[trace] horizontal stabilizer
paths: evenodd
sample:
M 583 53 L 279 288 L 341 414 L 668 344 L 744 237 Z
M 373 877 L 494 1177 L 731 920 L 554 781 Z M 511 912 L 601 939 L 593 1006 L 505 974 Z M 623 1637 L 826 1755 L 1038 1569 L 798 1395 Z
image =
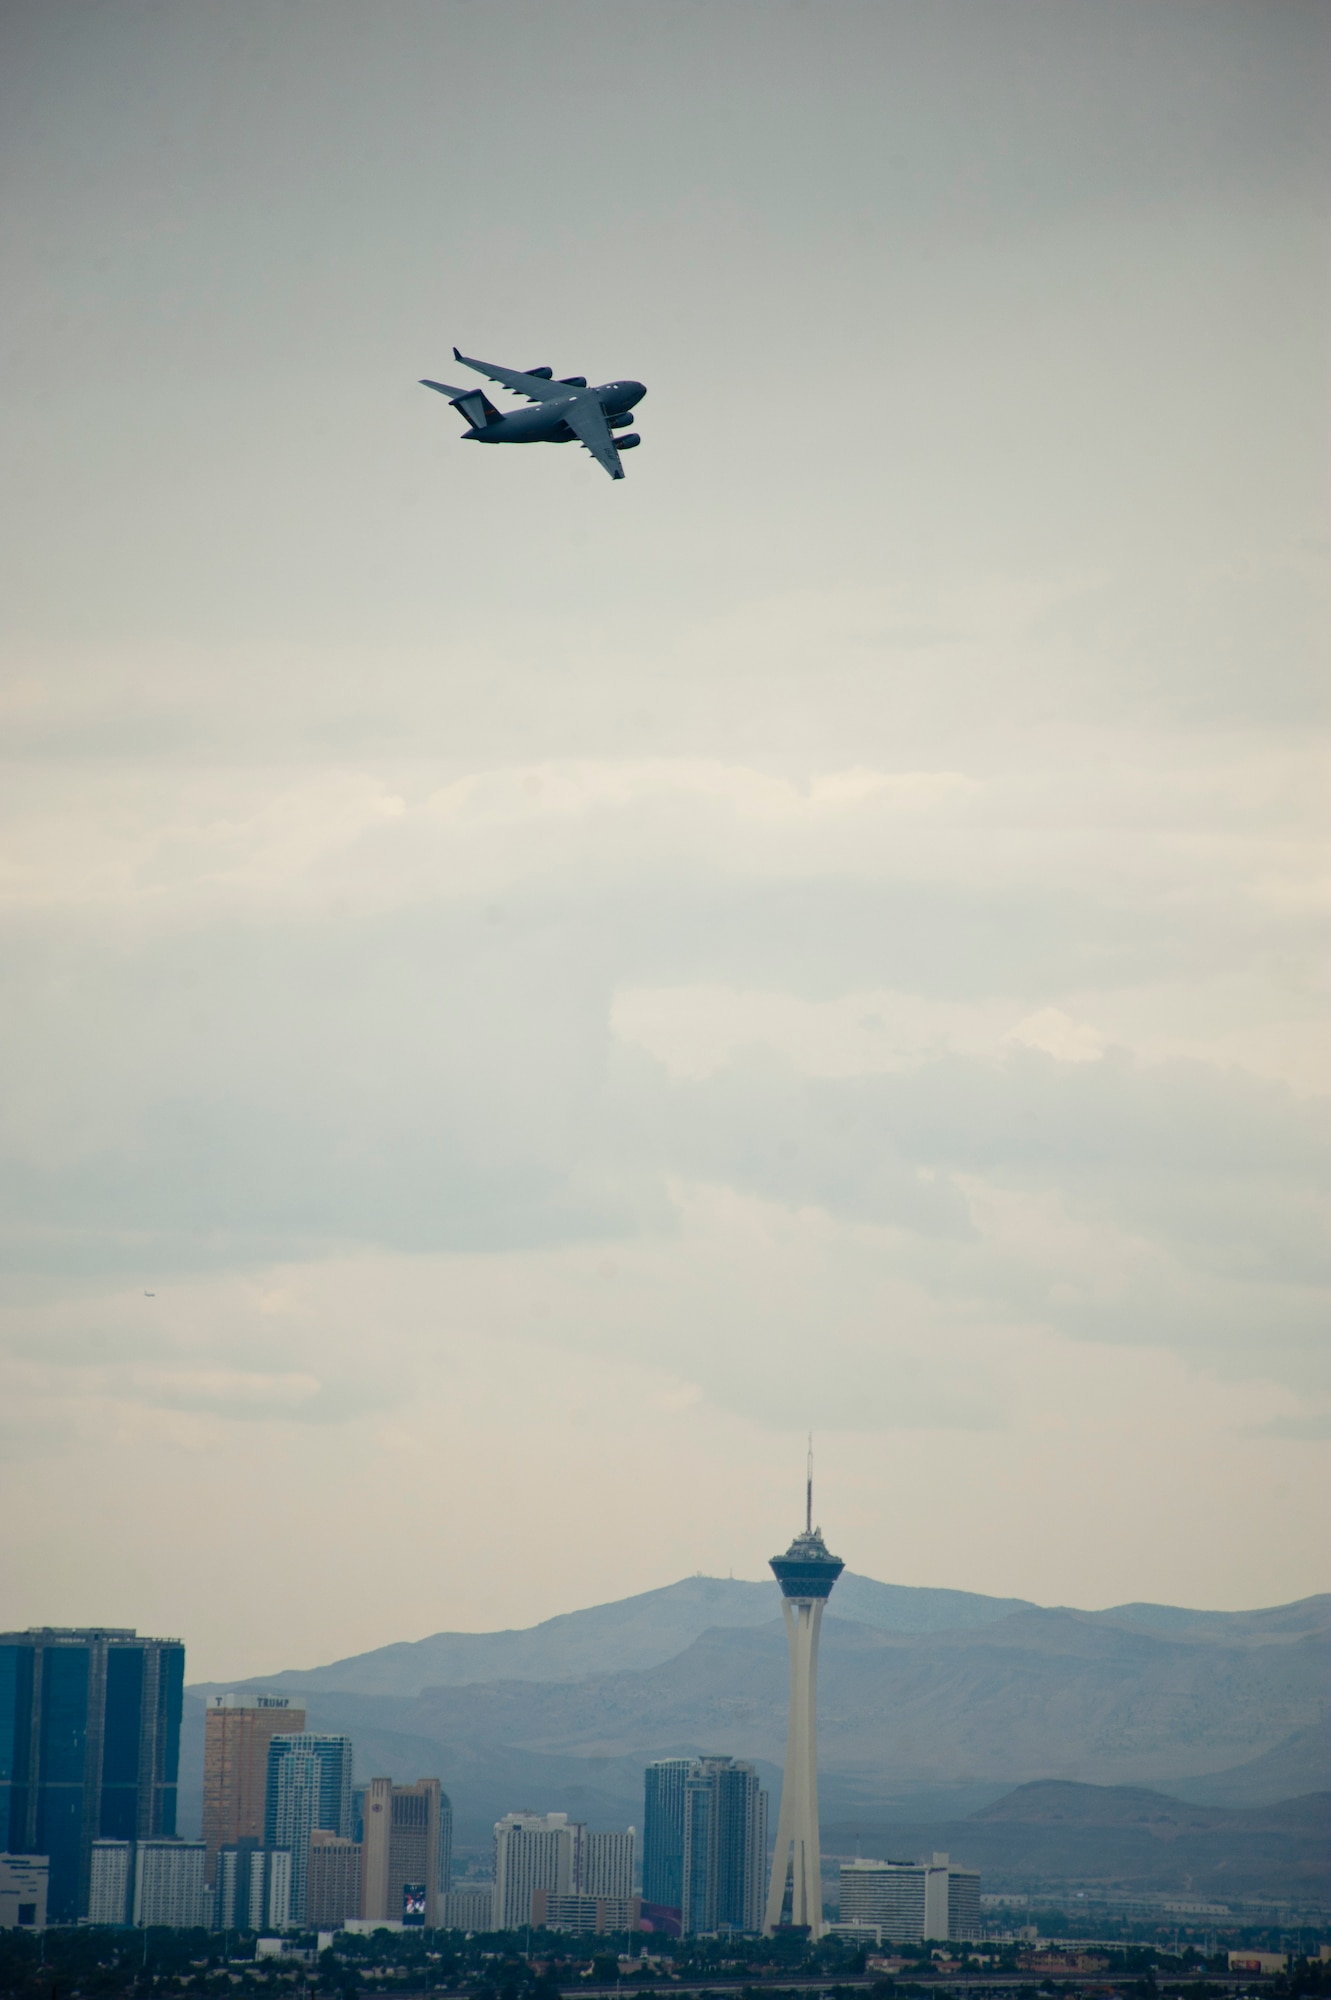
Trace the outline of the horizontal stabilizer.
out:
M 500 413 L 479 388 L 462 389 L 421 377 L 421 386 L 427 386 L 448 397 L 453 406 L 458 409 L 468 424 L 474 428 L 483 428 L 498 419 Z

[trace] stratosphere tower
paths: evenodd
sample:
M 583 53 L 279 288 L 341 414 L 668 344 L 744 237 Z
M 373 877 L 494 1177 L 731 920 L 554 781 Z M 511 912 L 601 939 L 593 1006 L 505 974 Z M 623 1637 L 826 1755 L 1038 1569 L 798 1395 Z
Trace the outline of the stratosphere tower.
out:
M 814 1940 L 824 1931 L 817 1787 L 816 1708 L 818 1640 L 824 1607 L 845 1563 L 828 1552 L 812 1515 L 812 1451 L 810 1447 L 806 1483 L 806 1524 L 784 1555 L 770 1559 L 780 1590 L 790 1652 L 791 1682 L 786 1762 L 764 1929 L 770 1935 L 781 1923 L 788 1884 L 791 1898 L 789 1923 L 807 1927 Z

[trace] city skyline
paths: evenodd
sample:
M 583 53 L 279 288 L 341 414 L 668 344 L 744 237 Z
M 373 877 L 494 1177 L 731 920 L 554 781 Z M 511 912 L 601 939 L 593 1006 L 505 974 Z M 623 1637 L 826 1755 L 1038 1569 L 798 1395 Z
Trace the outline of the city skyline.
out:
M 817 1608 L 843 1572 L 812 1524 L 811 1493 L 803 1531 L 772 1565 L 789 1606 L 790 1756 L 763 1924 L 769 1802 L 753 1763 L 725 1752 L 640 1765 L 644 1813 L 643 1874 L 681 1885 L 678 1905 L 637 1892 L 635 1827 L 608 1827 L 562 1809 L 509 1811 L 493 1826 L 493 1876 L 487 1889 L 468 1879 L 452 1892 L 445 1834 L 453 1813 L 436 1775 L 403 1782 L 377 1776 L 355 1784 L 353 1738 L 309 1729 L 269 1738 L 264 1846 L 245 1836 L 217 1850 L 215 1895 L 205 1888 L 206 1843 L 188 1836 L 94 1837 L 84 1915 L 97 1924 L 258 1930 L 448 1924 L 515 1931 L 532 1926 L 583 1935 L 636 1930 L 640 1921 L 669 1937 L 769 1932 L 778 1920 L 814 1942 L 826 1925 L 865 1944 L 977 1939 L 983 1927 L 979 1869 L 964 1850 L 1007 1822 L 1007 1836 L 1070 1827 L 1070 1800 L 1099 1788 L 1056 1783 L 1021 1787 L 1008 1814 L 981 1812 L 961 1827 L 961 1856 L 927 1850 L 912 1861 L 862 1855 L 825 1871 L 819 1863 L 812 1702 Z M 72 1630 L 14 1635 L 0 1658 L 0 1711 L 32 1739 L 63 1738 L 71 1723 L 69 1661 L 88 1660 L 80 1685 L 87 1739 L 108 1741 L 122 1725 L 124 1670 L 111 1671 L 113 1652 L 179 1642 L 146 1641 L 132 1631 Z M 83 1767 L 84 1825 L 117 1823 L 124 1818 L 96 1774 L 114 1776 L 123 1745 Z M 249 1756 L 213 1759 L 214 1821 L 238 1814 L 253 1750 Z M 1240 1817 L 1212 1814 L 1220 1843 L 1213 1852 L 1232 1896 L 1245 1866 L 1233 1846 Z M 46 1855 L 22 1851 L 4 1858 L 15 1903 L 50 1865 Z M 1286 1606 L 1252 1634 L 1258 1650 L 1305 1645 Z M 1197 1811 L 1156 1792 L 1148 1846 L 1176 1808 L 1185 1840 L 1198 1829 Z M 179 1775 L 169 1746 L 140 1756 L 157 1792 L 172 1793 Z M 202 1711 L 230 1722 L 265 1719 L 274 1711 L 232 1696 Z M 1283 1810 L 1303 1810 L 1304 1845 L 1317 1834 L 1308 1799 L 1292 1799 Z M 1212 1622 L 1200 1651 L 1223 1662 L 1225 1642 Z M 139 1713 L 155 1712 L 170 1677 L 158 1664 L 155 1691 Z M 20 1712 L 9 1697 L 29 1682 L 38 1702 Z M 354 1837 L 316 1828 L 318 1817 L 355 1827 Z M 64 1784 L 44 1762 L 37 1769 L 37 1785 Z M 1264 1814 L 1252 1823 L 1261 1840 L 1277 1824 Z M 1111 1826 L 1121 1791 L 1105 1792 Z M 963 1627 L 972 1649 L 984 1628 Z M 1126 1626 L 1109 1631 L 1120 1653 Z M 1186 1847 L 1177 1865 L 1198 1865 Z M 739 1679 L 743 1706 L 753 1690 Z

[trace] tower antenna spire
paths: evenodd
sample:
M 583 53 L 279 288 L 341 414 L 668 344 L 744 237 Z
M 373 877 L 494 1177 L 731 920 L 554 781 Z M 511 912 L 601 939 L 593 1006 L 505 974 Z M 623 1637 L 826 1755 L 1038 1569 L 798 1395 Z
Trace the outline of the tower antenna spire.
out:
M 812 1435 L 810 1431 L 808 1435 L 808 1449 L 806 1465 L 806 1533 L 812 1534 L 812 1502 L 813 1468 Z

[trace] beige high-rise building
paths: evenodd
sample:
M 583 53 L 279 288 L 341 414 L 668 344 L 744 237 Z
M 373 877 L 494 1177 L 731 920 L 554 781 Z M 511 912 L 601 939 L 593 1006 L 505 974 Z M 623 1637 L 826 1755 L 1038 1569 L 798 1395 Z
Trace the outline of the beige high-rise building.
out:
M 312 1834 L 308 1876 L 306 1922 L 310 1929 L 341 1929 L 347 1919 L 361 1917 L 361 1890 L 362 1852 L 360 1844 L 328 1831 L 316 1830 Z
M 268 1749 L 274 1735 L 304 1731 L 305 1710 L 280 1697 L 225 1694 L 211 1698 L 205 1718 L 203 1826 L 208 1884 L 214 1884 L 217 1850 L 248 1838 L 263 1843 Z
M 557 1896 L 577 1895 L 582 1875 L 582 1849 L 585 1827 L 562 1812 L 539 1815 L 528 1812 L 509 1813 L 495 1825 L 495 1856 L 493 1924 L 494 1930 L 520 1929 L 532 1921 L 532 1892 L 541 1887 Z
M 439 1778 L 426 1778 L 406 1786 L 395 1786 L 389 1778 L 373 1778 L 366 1787 L 363 1816 L 361 1915 L 368 1920 L 401 1920 L 414 1914 L 431 1929 L 440 1921 L 440 1849 L 441 1787 Z M 408 1884 L 423 1892 L 424 1910 L 409 1913 L 405 1901 Z

